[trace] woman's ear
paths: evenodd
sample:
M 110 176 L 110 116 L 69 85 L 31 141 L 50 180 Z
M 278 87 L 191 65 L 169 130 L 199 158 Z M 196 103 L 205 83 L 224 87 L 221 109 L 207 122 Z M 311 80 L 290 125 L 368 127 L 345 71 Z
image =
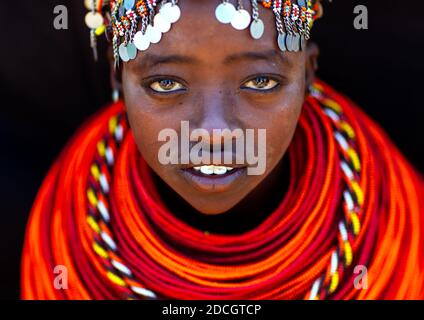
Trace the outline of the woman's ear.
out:
M 308 42 L 305 58 L 306 72 L 305 77 L 306 75 L 306 88 L 308 91 L 308 88 L 312 85 L 315 80 L 316 72 L 318 70 L 318 66 L 319 48 L 317 44 L 313 42 Z
M 122 74 L 121 76 L 122 69 L 119 67 L 115 68 L 115 62 L 113 56 L 113 50 L 111 44 L 107 50 L 107 54 L 110 67 L 110 79 L 111 87 L 115 96 L 115 91 L 118 97 L 122 95 Z

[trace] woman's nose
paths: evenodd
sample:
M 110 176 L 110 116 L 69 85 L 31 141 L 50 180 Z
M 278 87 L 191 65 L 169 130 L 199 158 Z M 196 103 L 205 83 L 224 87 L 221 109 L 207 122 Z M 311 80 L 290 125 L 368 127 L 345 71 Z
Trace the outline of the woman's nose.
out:
M 233 99 L 221 91 L 214 94 L 210 94 L 203 97 L 200 106 L 199 105 L 200 116 L 196 124 L 197 129 L 202 129 L 208 132 L 208 134 L 205 141 L 212 145 L 224 143 L 224 139 L 229 137 L 235 129 L 240 129 L 240 125 L 238 123 L 234 112 Z

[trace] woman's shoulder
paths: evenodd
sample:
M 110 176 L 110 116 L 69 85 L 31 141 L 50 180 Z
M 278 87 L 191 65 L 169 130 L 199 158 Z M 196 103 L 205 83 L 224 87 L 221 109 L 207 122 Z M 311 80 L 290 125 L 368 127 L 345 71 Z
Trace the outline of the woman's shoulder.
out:
M 365 164 L 374 164 L 379 168 L 384 167 L 391 171 L 401 166 L 408 170 L 411 176 L 415 176 L 423 192 L 424 182 L 421 174 L 410 162 L 394 143 L 383 127 L 368 115 L 365 110 L 359 106 L 351 99 L 345 95 L 339 92 L 321 80 L 317 80 L 312 87 L 310 95 L 322 105 L 323 109 L 332 120 L 335 127 L 335 132 L 341 132 L 348 142 L 355 144 L 360 152 L 358 155 Z
M 22 297 L 26 299 L 38 298 L 43 299 L 56 299 L 63 291 L 55 290 L 52 286 L 58 261 L 65 261 L 68 253 L 64 251 L 65 243 L 75 242 L 75 231 L 84 233 L 86 222 L 87 204 L 87 191 L 86 186 L 90 184 L 89 173 L 93 170 L 96 163 L 96 158 L 100 152 L 107 158 L 112 161 L 114 156 L 113 144 L 107 143 L 112 137 L 119 138 L 123 130 L 123 102 L 117 102 L 104 108 L 92 116 L 80 127 L 69 141 L 49 170 L 38 192 L 31 210 L 26 233 L 21 267 L 23 276 Z M 75 280 L 76 273 L 69 268 L 69 281 Z M 80 300 L 88 297 L 82 292 L 73 292 Z M 37 282 L 37 277 L 41 275 L 51 280 Z M 68 268 L 73 264 L 68 264 Z
M 122 126 L 124 115 L 124 107 L 122 101 L 119 101 L 106 106 L 87 119 L 76 131 L 63 148 L 47 174 L 41 187 L 36 200 L 35 205 L 47 196 L 49 188 L 52 184 L 56 186 L 52 191 L 57 194 L 60 182 L 64 183 L 69 180 L 70 173 L 74 177 L 83 176 L 85 172 L 89 172 L 90 166 L 93 162 L 100 148 L 105 155 L 112 155 L 115 150 L 111 150 L 114 146 L 105 145 L 105 142 L 109 137 L 122 135 L 123 130 Z

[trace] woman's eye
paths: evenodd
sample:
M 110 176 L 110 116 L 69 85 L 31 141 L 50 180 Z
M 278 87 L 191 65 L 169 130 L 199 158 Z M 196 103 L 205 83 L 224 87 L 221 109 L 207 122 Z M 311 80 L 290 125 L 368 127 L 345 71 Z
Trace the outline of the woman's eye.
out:
M 277 81 L 265 76 L 260 76 L 262 77 L 257 77 L 244 83 L 243 88 L 253 89 L 255 90 L 262 91 L 266 91 L 271 90 L 278 86 L 279 84 Z
M 176 81 L 169 79 L 161 79 L 163 80 L 156 81 L 150 84 L 150 88 L 156 92 L 165 93 L 178 91 L 184 89 L 184 86 L 180 83 Z

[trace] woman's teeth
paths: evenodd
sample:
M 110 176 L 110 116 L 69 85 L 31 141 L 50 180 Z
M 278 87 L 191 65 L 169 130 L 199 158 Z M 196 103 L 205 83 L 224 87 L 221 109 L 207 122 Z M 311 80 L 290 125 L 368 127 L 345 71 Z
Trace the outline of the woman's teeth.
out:
M 220 166 L 211 165 L 209 166 L 202 166 L 194 167 L 194 170 L 199 171 L 203 174 L 208 175 L 216 174 L 217 175 L 223 175 L 232 170 L 234 169 L 232 167 Z

